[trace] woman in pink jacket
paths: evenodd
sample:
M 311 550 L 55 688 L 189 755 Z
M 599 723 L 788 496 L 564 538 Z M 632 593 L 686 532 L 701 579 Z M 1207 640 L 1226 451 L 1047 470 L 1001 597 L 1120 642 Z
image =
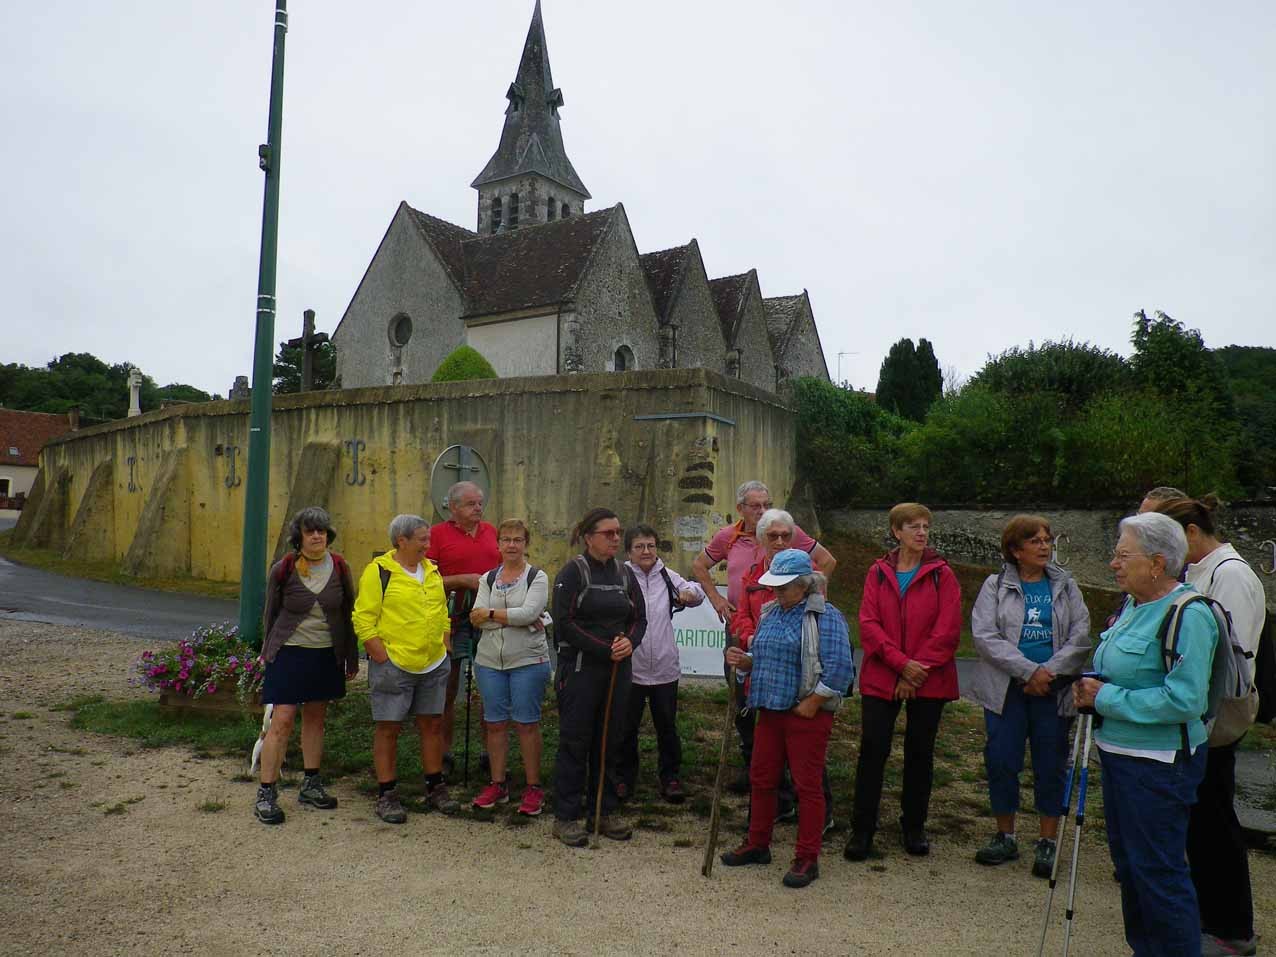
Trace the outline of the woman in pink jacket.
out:
M 849 861 L 868 858 L 876 829 L 884 772 L 899 711 L 906 704 L 901 830 L 903 846 L 909 854 L 920 856 L 930 852 L 925 828 L 933 776 L 934 744 L 944 704 L 959 697 L 955 655 L 960 635 L 961 599 L 958 581 L 944 558 L 928 547 L 931 513 L 923 504 L 901 503 L 890 510 L 888 523 L 899 546 L 874 563 L 867 574 L 859 616 L 863 661 L 861 666 L 862 726 L 855 787 L 852 832 L 843 854 Z

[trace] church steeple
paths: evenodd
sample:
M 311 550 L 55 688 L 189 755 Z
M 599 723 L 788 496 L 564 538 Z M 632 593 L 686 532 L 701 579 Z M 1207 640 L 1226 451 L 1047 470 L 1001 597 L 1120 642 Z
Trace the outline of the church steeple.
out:
M 540 2 L 536 2 L 516 76 L 505 94 L 508 101 L 500 142 L 495 153 L 471 185 L 479 192 L 478 232 L 482 235 L 529 224 L 549 221 L 580 213 L 590 195 L 567 157 L 561 133 L 559 111 L 564 101 L 561 91 L 553 85 Z

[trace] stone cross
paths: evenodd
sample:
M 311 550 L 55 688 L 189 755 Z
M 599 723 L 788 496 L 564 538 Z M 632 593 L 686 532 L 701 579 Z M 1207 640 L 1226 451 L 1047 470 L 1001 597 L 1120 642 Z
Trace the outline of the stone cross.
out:
M 140 391 L 143 380 L 143 376 L 139 369 L 131 367 L 128 375 L 129 401 L 128 417 L 134 417 L 141 414 L 140 401 Z
M 313 378 L 314 356 L 319 346 L 329 340 L 328 334 L 315 332 L 315 310 L 308 309 L 303 312 L 303 331 L 302 336 L 288 340 L 285 345 L 301 348 L 301 366 L 300 391 L 307 392 L 313 388 Z

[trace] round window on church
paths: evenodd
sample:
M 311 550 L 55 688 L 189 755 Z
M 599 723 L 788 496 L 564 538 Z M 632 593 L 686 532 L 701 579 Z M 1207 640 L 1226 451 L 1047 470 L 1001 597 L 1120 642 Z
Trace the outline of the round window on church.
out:
M 392 346 L 401 348 L 407 344 L 412 334 L 412 321 L 408 315 L 401 313 L 391 319 L 389 326 L 389 339 Z

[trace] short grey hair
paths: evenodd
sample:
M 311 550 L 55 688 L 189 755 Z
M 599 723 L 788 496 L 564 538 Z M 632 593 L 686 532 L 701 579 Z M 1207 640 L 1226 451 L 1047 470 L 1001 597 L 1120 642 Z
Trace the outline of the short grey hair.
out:
M 760 481 L 756 480 L 751 480 L 743 483 L 737 488 L 736 497 L 736 505 L 742 505 L 746 496 L 753 492 L 761 492 L 765 494 L 769 497 L 771 493 L 768 487 Z
M 827 577 L 823 574 L 819 572 L 811 572 L 813 573 L 799 576 L 792 580 L 791 584 L 798 584 L 802 586 L 806 594 L 816 594 L 825 595 L 827 592 Z
M 389 536 L 392 547 L 397 548 L 399 539 L 404 538 L 411 538 L 421 527 L 429 527 L 429 522 L 416 514 L 399 514 L 391 521 L 389 527 Z
M 476 483 L 466 480 L 462 480 L 457 482 L 450 486 L 447 492 L 447 503 L 450 506 L 459 501 L 462 496 L 467 490 L 472 488 L 479 493 L 480 497 L 485 499 L 485 495 L 480 487 Z
M 1128 532 L 1134 536 L 1143 552 L 1150 557 L 1160 555 L 1165 561 L 1167 575 L 1177 578 L 1184 565 L 1188 548 L 1185 532 L 1178 522 L 1166 515 L 1156 512 L 1149 512 L 1124 518 L 1119 525 L 1119 534 Z
M 776 523 L 787 525 L 796 531 L 796 524 L 790 513 L 781 509 L 772 508 L 764 512 L 757 524 L 757 537 L 764 537 L 770 526 Z

